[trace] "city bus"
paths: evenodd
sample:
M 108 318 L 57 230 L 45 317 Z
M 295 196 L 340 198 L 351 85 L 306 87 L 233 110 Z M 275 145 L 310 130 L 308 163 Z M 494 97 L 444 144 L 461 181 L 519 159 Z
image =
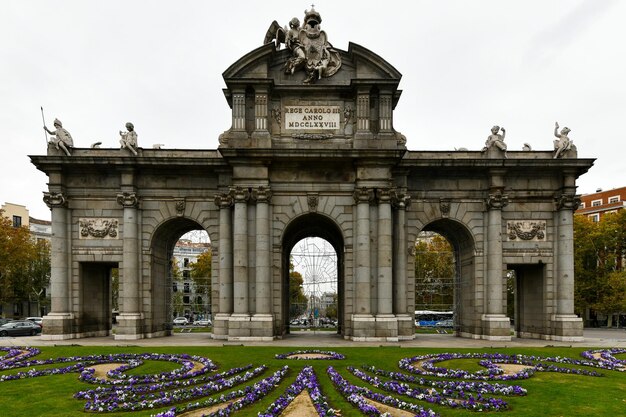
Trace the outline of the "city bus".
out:
M 415 310 L 415 326 L 420 327 L 453 327 L 454 319 L 454 311 L 442 311 L 420 310 Z

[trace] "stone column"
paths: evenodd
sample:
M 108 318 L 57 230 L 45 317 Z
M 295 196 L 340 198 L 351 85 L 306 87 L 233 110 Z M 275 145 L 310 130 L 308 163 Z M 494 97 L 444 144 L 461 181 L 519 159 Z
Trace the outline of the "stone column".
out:
M 248 248 L 247 241 L 248 237 L 247 230 L 247 202 L 249 198 L 249 193 L 247 188 L 237 187 L 233 190 L 234 202 L 233 250 L 233 286 L 234 300 L 233 313 L 241 315 L 249 315 L 248 298 Z
M 219 257 L 219 273 L 218 277 L 219 299 L 218 298 L 219 308 L 218 313 L 214 318 L 214 327 L 213 332 L 214 338 L 221 339 L 227 338 L 228 332 L 228 320 L 233 311 L 233 256 L 232 233 L 232 215 L 231 211 L 233 204 L 233 199 L 231 194 L 223 193 L 215 196 L 215 204 L 220 208 L 219 231 L 219 241 L 218 245 Z
M 256 306 L 258 314 L 271 314 L 271 297 L 270 278 L 271 274 L 270 249 L 270 232 L 269 209 L 269 202 L 271 198 L 271 193 L 269 189 L 261 186 L 253 192 L 256 202 L 256 291 Z
M 121 301 L 121 310 L 118 319 L 119 324 L 114 339 L 138 339 L 143 338 L 142 319 L 140 304 L 140 282 L 141 278 L 139 257 L 138 218 L 138 198 L 134 192 L 122 192 L 117 195 L 117 201 L 123 208 L 123 254 L 122 258 L 123 268 L 120 275 L 123 291 L 123 297 Z
M 392 282 L 392 259 L 393 255 L 392 228 L 391 201 L 390 189 L 377 189 L 378 205 L 378 251 L 377 255 L 378 261 L 378 273 L 377 316 L 391 316 L 393 311 Z
M 407 310 L 407 281 L 408 253 L 406 229 L 406 209 L 410 204 L 410 197 L 403 194 L 394 194 L 392 200 L 393 207 L 396 207 L 396 221 L 394 225 L 394 234 L 395 238 L 394 247 L 394 279 L 393 283 L 394 299 L 394 313 L 398 321 L 398 336 L 400 340 L 410 340 L 415 338 L 414 323 L 413 313 L 409 314 Z
M 553 318 L 555 335 L 553 340 L 566 341 L 583 341 L 583 320 L 574 314 L 574 260 L 573 237 L 573 213 L 577 208 L 580 202 L 579 198 L 573 194 L 562 194 L 556 198 L 557 217 L 558 221 L 556 227 L 558 235 L 556 269 L 555 279 L 556 285 L 556 314 Z M 571 176 L 572 185 L 575 177 Z
M 355 190 L 354 197 L 357 207 L 355 246 L 354 307 L 352 319 L 353 335 L 353 340 L 368 340 L 375 336 L 375 320 L 371 313 L 371 296 L 370 231 L 370 204 L 374 198 L 374 193 L 372 189 L 364 187 Z
M 254 315 L 251 319 L 251 337 L 255 340 L 273 340 L 273 317 L 271 313 L 271 250 L 270 227 L 270 218 L 269 205 L 271 197 L 271 190 L 267 187 L 261 186 L 253 191 L 253 196 L 256 201 L 256 292 L 256 311 Z
M 51 311 L 44 318 L 44 329 L 42 338 L 46 340 L 60 340 L 73 338 L 72 329 L 72 320 L 70 296 L 71 292 L 70 287 L 71 272 L 69 252 L 70 235 L 68 231 L 69 225 L 68 219 L 67 198 L 62 192 L 45 192 L 43 200 L 51 210 L 52 235 L 51 240 L 51 276 L 50 280 L 51 294 Z
M 505 314 L 503 304 L 503 270 L 502 247 L 502 210 L 508 203 L 508 197 L 495 190 L 486 200 L 487 212 L 486 255 L 486 270 L 484 294 L 485 300 L 485 313 L 482 317 L 483 333 L 482 338 L 490 340 L 510 340 L 510 320 Z

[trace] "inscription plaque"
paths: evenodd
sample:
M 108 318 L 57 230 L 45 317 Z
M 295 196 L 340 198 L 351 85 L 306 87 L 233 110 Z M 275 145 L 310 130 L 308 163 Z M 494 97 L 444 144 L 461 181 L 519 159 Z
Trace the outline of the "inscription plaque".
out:
M 336 130 L 340 128 L 340 119 L 341 111 L 339 106 L 284 106 L 285 122 L 285 128 L 293 130 Z

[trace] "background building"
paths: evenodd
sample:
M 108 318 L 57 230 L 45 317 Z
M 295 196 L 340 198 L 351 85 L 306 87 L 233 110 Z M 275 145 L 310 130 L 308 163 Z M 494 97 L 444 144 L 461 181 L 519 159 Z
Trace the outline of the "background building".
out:
M 595 193 L 585 194 L 581 196 L 581 203 L 575 214 L 587 216 L 596 222 L 600 221 L 602 215 L 624 209 L 626 205 L 626 186 L 605 191 L 598 189 Z
M 210 318 L 211 311 L 210 298 L 210 288 L 203 288 L 192 279 L 192 265 L 197 262 L 197 258 L 202 254 L 210 249 L 210 243 L 196 242 L 186 239 L 180 239 L 174 248 L 173 255 L 178 270 L 179 276 L 172 276 L 172 283 L 174 293 L 172 311 L 174 316 L 184 316 L 189 319 Z M 175 294 L 182 293 L 182 297 Z

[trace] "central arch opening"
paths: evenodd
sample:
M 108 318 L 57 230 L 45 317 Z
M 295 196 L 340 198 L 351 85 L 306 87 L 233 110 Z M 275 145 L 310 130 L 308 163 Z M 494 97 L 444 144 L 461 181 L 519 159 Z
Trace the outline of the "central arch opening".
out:
M 338 334 L 343 334 L 344 313 L 344 275 L 343 271 L 344 257 L 344 244 L 341 232 L 335 223 L 327 217 L 313 213 L 296 218 L 287 228 L 283 238 L 282 269 L 282 334 L 293 334 L 292 329 L 310 328 L 334 330 Z

